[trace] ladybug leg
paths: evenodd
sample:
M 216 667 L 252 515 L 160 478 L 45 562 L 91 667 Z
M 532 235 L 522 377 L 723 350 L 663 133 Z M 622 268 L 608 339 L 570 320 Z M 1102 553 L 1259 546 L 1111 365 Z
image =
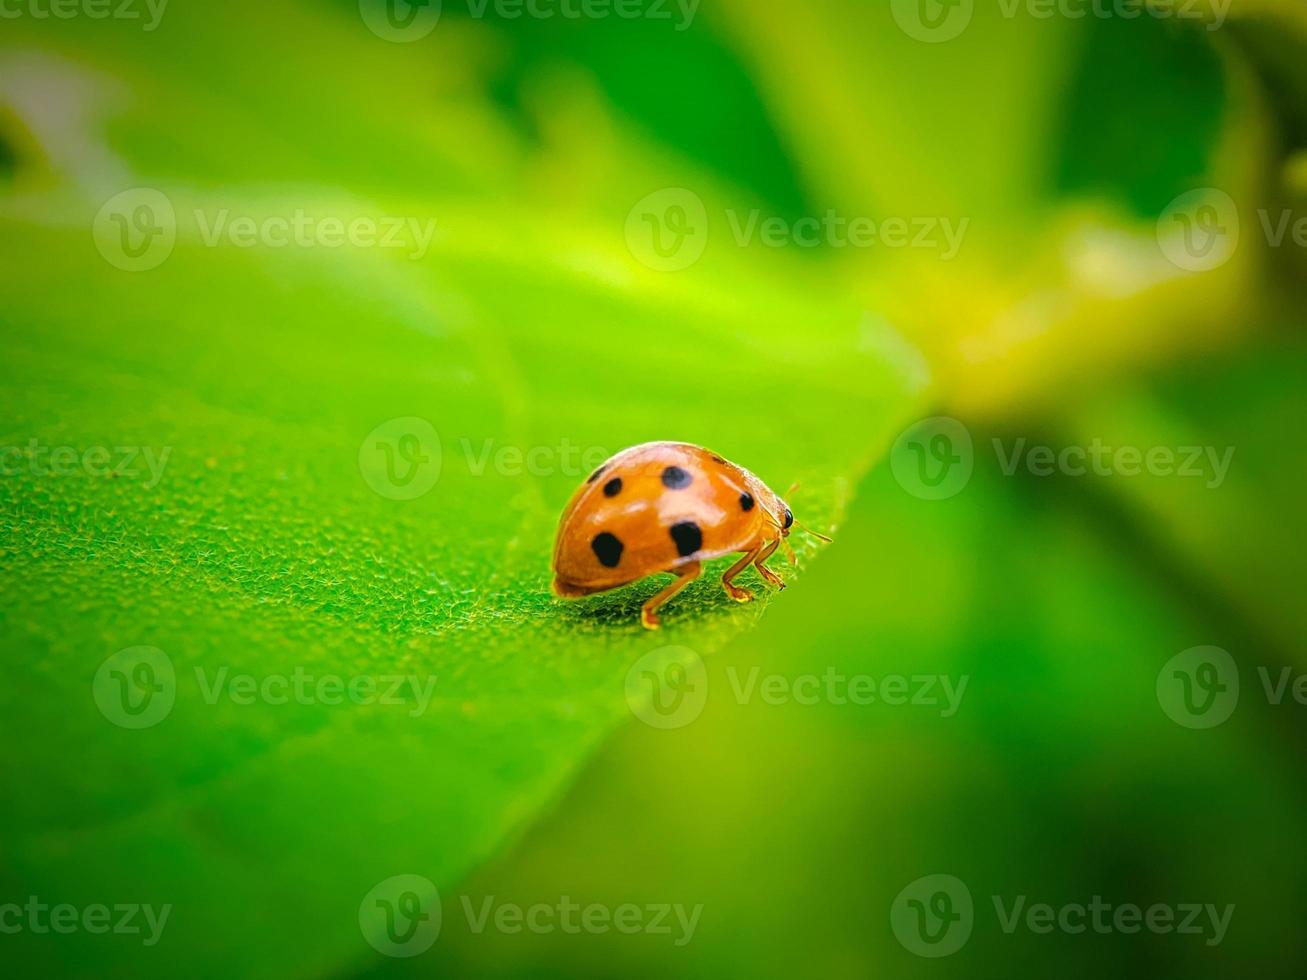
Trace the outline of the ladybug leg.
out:
M 761 545 L 747 552 L 723 574 L 722 587 L 732 599 L 738 602 L 750 602 L 754 597 L 752 593 L 746 589 L 734 585 L 733 581 L 758 555 L 762 549 Z
M 659 629 L 660 620 L 656 613 L 657 609 L 701 575 L 701 563 L 696 561 L 688 564 L 676 571 L 677 578 L 671 583 L 648 600 L 643 606 L 641 612 L 642 625 L 647 629 Z
M 762 549 L 754 560 L 754 566 L 766 582 L 782 590 L 787 587 L 785 581 L 777 574 L 765 566 L 765 562 L 777 549 L 780 543 L 779 539 Z

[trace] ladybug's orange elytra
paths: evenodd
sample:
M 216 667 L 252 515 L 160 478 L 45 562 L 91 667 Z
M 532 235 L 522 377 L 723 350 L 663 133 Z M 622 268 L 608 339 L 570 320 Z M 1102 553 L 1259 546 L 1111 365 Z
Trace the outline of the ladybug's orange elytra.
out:
M 734 601 L 750 602 L 753 593 L 732 583 L 752 563 L 766 582 L 783 589 L 784 581 L 763 564 L 789 534 L 795 519 L 785 502 L 754 474 L 697 445 L 674 442 L 651 442 L 626 449 L 609 459 L 576 491 L 561 516 L 553 557 L 554 593 L 570 599 L 613 589 L 661 572 L 672 572 L 677 578 L 642 606 L 642 624 L 651 630 L 660 626 L 656 610 L 701 574 L 703 561 L 734 553 L 744 553 L 723 575 L 722 586 Z

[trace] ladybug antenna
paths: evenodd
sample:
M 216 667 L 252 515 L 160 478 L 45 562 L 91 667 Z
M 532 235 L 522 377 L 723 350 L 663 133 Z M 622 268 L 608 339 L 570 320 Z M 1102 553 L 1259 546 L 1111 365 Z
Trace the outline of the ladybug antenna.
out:
M 825 535 L 815 531 L 805 525 L 796 519 L 794 524 L 808 534 L 813 536 L 826 543 L 832 543 L 833 539 Z
M 814 531 L 795 518 L 794 525 L 811 535 L 826 543 L 832 543 L 833 539 L 823 534 Z M 794 494 L 800 487 L 800 482 L 796 481 L 790 486 L 785 495 L 786 501 L 791 500 Z

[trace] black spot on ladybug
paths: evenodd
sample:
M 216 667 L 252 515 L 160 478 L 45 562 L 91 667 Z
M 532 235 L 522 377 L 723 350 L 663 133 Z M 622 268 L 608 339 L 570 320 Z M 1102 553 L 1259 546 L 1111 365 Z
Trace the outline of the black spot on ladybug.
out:
M 710 458 L 715 462 L 719 464 L 725 464 L 726 462 L 724 458 L 716 454 L 710 454 Z
M 614 535 L 609 532 L 602 532 L 593 539 L 591 546 L 600 563 L 606 568 L 616 568 L 619 564 L 624 547 L 621 541 Z
M 678 555 L 682 557 L 687 557 L 702 549 L 702 531 L 696 523 L 689 521 L 674 524 L 670 529 L 670 534 L 677 547 Z
M 607 462 L 593 472 L 588 478 L 586 482 L 591 483 L 595 482 L 599 477 L 607 468 Z
M 673 465 L 665 468 L 661 475 L 662 484 L 669 489 L 677 490 L 687 488 L 692 482 L 692 476 L 681 467 Z
M 621 492 L 623 484 L 620 477 L 615 477 L 607 482 L 603 488 L 604 495 L 608 497 L 613 497 L 617 495 Z
M 752 510 L 755 505 L 755 501 L 752 495 L 748 491 L 740 494 L 740 506 L 744 512 L 748 512 Z
M 794 518 L 792 513 L 788 507 L 784 510 L 784 529 L 790 528 L 794 522 Z

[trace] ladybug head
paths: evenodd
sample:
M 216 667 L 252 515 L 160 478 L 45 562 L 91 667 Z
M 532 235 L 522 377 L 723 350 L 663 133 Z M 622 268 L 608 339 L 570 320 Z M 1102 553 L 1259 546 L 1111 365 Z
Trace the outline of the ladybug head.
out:
M 788 537 L 792 528 L 796 523 L 793 513 L 785 500 L 776 495 L 773 495 L 781 510 L 780 523 L 781 536 L 783 540 Z M 827 543 L 831 541 L 829 537 L 814 531 L 801 524 L 797 525 L 807 533 Z M 790 496 L 798 489 L 799 485 L 796 481 L 788 490 L 786 496 Z M 789 548 L 788 542 L 785 547 Z
M 781 513 L 779 520 L 779 525 L 782 539 L 788 538 L 793 527 L 797 525 L 800 529 L 822 541 L 829 543 L 832 538 L 814 531 L 802 524 L 797 522 L 788 504 L 777 495 L 776 502 L 779 506 Z M 790 488 L 786 496 L 790 495 L 797 489 L 798 483 Z M 785 547 L 789 548 L 788 541 Z

